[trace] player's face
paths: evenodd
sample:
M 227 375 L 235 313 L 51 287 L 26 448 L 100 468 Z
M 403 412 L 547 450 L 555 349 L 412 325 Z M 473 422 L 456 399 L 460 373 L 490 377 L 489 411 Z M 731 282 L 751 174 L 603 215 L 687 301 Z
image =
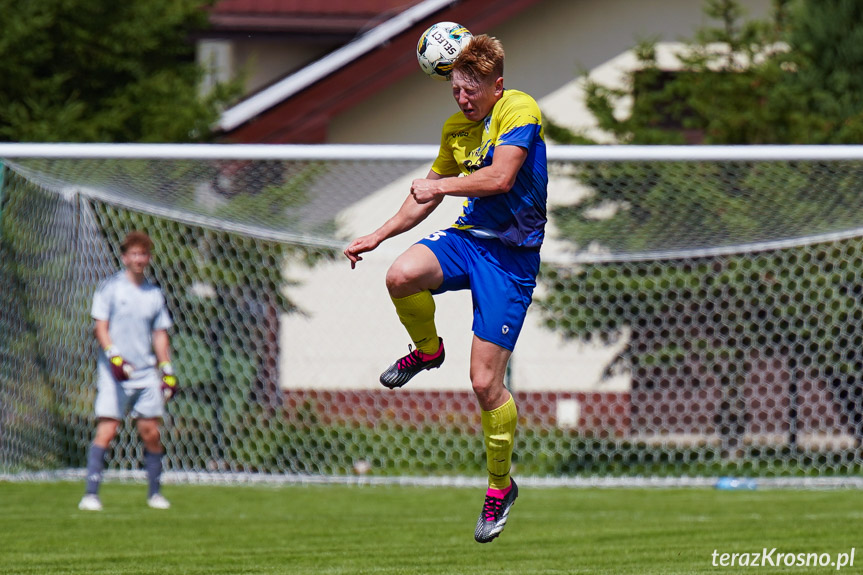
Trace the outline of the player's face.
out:
M 127 270 L 136 275 L 143 274 L 147 267 L 149 266 L 151 255 L 149 251 L 143 247 L 139 246 L 130 246 L 122 256 L 122 260 Z
M 476 80 L 458 71 L 454 71 L 452 77 L 452 83 L 453 95 L 460 109 L 466 118 L 471 121 L 479 121 L 485 118 L 491 111 L 497 101 L 503 93 L 503 77 Z

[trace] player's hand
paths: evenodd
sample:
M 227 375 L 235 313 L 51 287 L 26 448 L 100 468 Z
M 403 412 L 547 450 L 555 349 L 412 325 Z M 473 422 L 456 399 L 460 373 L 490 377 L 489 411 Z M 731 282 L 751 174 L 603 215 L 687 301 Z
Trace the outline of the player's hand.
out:
M 159 367 L 161 374 L 161 390 L 164 398 L 167 400 L 171 399 L 175 394 L 177 390 L 178 382 L 174 372 L 173 365 L 169 362 L 160 362 Z
M 115 347 L 109 346 L 104 350 L 109 362 L 109 364 L 113 377 L 119 382 L 127 381 L 131 377 L 134 372 L 134 367 L 124 359 L 116 349 Z
M 423 179 L 415 179 L 412 183 L 410 193 L 418 204 L 425 204 L 435 200 L 439 192 L 439 180 Z
M 359 254 L 374 250 L 381 242 L 372 234 L 371 234 L 354 239 L 351 243 L 344 251 L 344 253 L 351 263 L 351 268 L 354 269 L 357 263 L 363 259 Z

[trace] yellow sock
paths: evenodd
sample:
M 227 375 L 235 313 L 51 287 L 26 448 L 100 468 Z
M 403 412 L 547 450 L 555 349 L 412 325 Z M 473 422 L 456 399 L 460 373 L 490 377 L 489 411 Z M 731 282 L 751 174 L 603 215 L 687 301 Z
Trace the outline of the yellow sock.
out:
M 392 298 L 398 315 L 417 349 L 426 354 L 435 354 L 439 348 L 439 340 L 434 320 L 435 308 L 434 300 L 430 291 L 426 290 L 403 298 Z
M 486 447 L 489 478 L 489 487 L 503 490 L 510 486 L 510 472 L 514 441 L 514 435 L 517 423 L 517 410 L 514 400 L 511 395 L 507 402 L 495 409 L 490 411 L 481 410 L 481 418 Z

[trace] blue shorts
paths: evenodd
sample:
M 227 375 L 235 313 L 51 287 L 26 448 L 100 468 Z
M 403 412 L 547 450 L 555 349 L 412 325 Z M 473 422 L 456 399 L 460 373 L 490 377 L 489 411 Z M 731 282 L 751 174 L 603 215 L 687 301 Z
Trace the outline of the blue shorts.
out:
M 431 290 L 433 294 L 465 289 L 471 289 L 474 315 L 472 330 L 476 336 L 512 351 L 520 333 L 535 286 L 540 264 L 539 249 L 508 247 L 496 238 L 478 238 L 463 230 L 450 228 L 434 233 L 418 242 L 432 250 L 443 271 L 443 283 L 437 289 Z

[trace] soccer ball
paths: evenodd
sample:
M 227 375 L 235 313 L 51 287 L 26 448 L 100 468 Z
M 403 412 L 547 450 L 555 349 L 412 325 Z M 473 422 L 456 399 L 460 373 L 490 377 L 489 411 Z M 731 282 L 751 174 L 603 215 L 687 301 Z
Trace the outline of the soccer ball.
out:
M 454 61 L 471 40 L 472 35 L 465 27 L 453 22 L 439 22 L 429 27 L 421 36 L 417 45 L 417 56 L 419 64 L 423 71 L 432 78 L 439 80 L 449 80 Z

